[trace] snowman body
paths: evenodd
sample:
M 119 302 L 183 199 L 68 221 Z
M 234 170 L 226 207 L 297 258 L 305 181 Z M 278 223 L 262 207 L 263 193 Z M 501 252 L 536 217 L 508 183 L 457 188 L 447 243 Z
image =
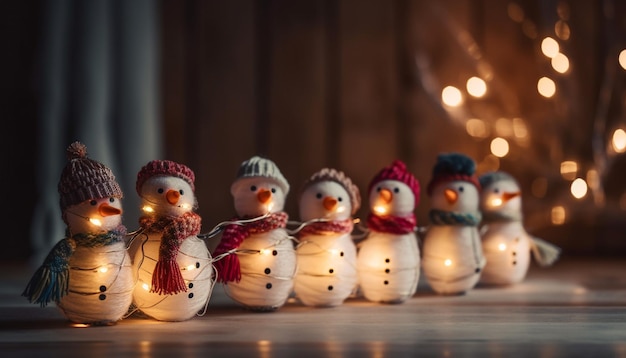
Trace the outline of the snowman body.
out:
M 483 270 L 480 280 L 480 284 L 493 285 L 508 285 L 521 282 L 525 277 L 529 267 L 531 257 L 530 238 L 526 232 L 521 221 L 512 221 L 508 222 L 497 222 L 488 224 L 482 235 L 482 246 L 487 263 Z
M 294 291 L 303 304 L 310 306 L 336 306 L 342 304 L 353 292 L 356 286 L 358 278 L 356 267 L 357 251 L 351 236 L 348 232 L 347 234 L 309 235 L 300 237 L 300 243 L 297 250 L 298 266 Z
M 184 321 L 193 317 L 204 309 L 210 297 L 213 286 L 212 276 L 213 272 L 211 257 L 204 241 L 195 236 L 189 237 L 182 242 L 176 259 L 187 287 L 186 291 L 168 295 L 150 292 L 152 277 L 159 255 L 159 249 L 162 237 L 162 233 L 150 233 L 137 251 L 134 260 L 135 271 L 137 275 L 137 283 L 134 289 L 133 302 L 137 309 L 156 320 L 167 321 Z
M 351 215 L 352 209 L 348 193 L 344 187 L 335 181 L 321 181 L 308 186 L 302 193 L 300 199 L 300 215 L 302 220 L 308 222 L 319 220 L 320 225 L 330 224 L 334 222 L 349 223 L 345 231 L 324 230 L 324 226 L 311 232 L 303 231 L 298 238 L 299 242 L 297 248 L 297 272 L 294 285 L 294 291 L 297 298 L 304 304 L 310 306 L 330 307 L 340 305 L 355 291 L 358 281 L 358 274 L 356 266 L 357 256 L 357 250 L 351 235 L 352 224 Z
M 68 294 L 61 298 L 57 305 L 69 320 L 78 323 L 110 324 L 120 320 L 127 313 L 132 300 L 132 291 L 134 283 L 131 259 L 126 249 L 126 243 L 121 237 L 118 242 L 106 245 L 94 245 L 93 241 L 76 245 L 75 249 L 69 260 L 69 281 Z M 109 198 L 88 201 L 68 208 L 67 218 L 69 230 L 74 234 L 86 234 L 103 233 L 121 226 L 121 203 L 119 199 Z M 96 226 L 84 218 L 95 219 L 102 226 Z M 118 210 L 117 214 L 101 214 L 108 210 Z
M 262 234 L 254 234 L 245 239 L 239 248 L 240 252 L 238 256 L 240 264 L 241 278 L 240 282 L 230 282 L 224 287 L 229 297 L 244 306 L 254 310 L 274 310 L 284 305 L 293 289 L 293 280 L 296 264 L 296 256 L 293 244 L 284 228 L 278 228 Z
M 236 250 L 241 276 L 239 281 L 229 281 L 224 284 L 224 288 L 229 297 L 247 309 L 260 312 L 276 310 L 285 304 L 293 290 L 293 281 L 296 270 L 296 255 L 293 240 L 284 227 L 278 227 L 263 232 L 253 233 L 246 237 Z M 236 213 L 241 218 L 261 218 L 266 215 L 282 212 L 288 190 L 280 181 L 272 177 L 256 176 L 238 178 L 231 187 Z
M 157 320 L 166 321 L 182 321 L 190 319 L 202 311 L 207 306 L 213 287 L 213 273 L 212 258 L 204 241 L 193 234 L 181 240 L 175 260 L 185 285 L 184 290 L 174 293 L 156 293 L 152 286 L 155 268 L 160 258 L 160 250 L 164 240 L 164 231 L 145 230 L 135 239 L 139 242 L 133 262 L 133 267 L 136 277 L 136 283 L 133 293 L 133 305 L 141 312 Z M 138 190 L 139 194 L 142 199 L 143 209 L 149 216 L 156 219 L 165 218 L 174 219 L 183 217 L 186 213 L 190 213 L 196 207 L 196 197 L 190 184 L 181 178 L 167 175 L 156 175 L 145 180 Z
M 378 231 L 371 228 L 367 236 L 358 246 L 358 260 L 357 264 L 360 290 L 366 299 L 376 302 L 395 303 L 402 303 L 416 292 L 420 274 L 420 253 L 413 225 L 407 233 L 397 233 Z M 403 183 L 396 180 L 383 180 L 371 188 L 369 198 L 371 215 L 387 215 L 401 217 L 413 215 L 416 199 L 410 188 Z
M 457 180 L 443 182 L 433 188 L 431 196 L 432 209 L 431 214 L 431 220 L 435 219 L 432 214 L 434 212 L 442 213 L 441 221 L 435 222 L 429 228 L 424 238 L 422 264 L 422 270 L 431 288 L 439 294 L 463 294 L 474 287 L 479 280 L 485 261 L 481 246 L 480 235 L 477 227 L 480 215 L 478 211 L 479 200 L 477 188 L 469 182 Z M 472 218 L 471 222 L 464 222 L 467 218 Z

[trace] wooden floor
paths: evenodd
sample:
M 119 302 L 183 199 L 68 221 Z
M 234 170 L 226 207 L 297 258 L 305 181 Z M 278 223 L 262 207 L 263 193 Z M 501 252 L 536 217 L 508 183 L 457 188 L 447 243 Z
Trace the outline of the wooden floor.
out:
M 626 259 L 563 258 L 548 270 L 532 266 L 526 281 L 516 286 L 504 288 L 477 288 L 462 296 L 437 296 L 422 282 L 415 297 L 403 304 L 391 305 L 376 304 L 355 298 L 336 308 L 309 308 L 292 301 L 277 311 L 268 313 L 248 312 L 231 302 L 219 284 L 215 289 L 206 314 L 184 322 L 168 323 L 132 316 L 112 326 L 77 328 L 68 323 L 54 305 L 43 309 L 31 304 L 19 295 L 29 277 L 20 267 L 3 267 L 0 285 L 0 357 L 77 356 L 86 357 L 153 356 L 176 357 L 215 357 L 219 356 L 242 357 L 400 357 L 404 356 L 473 357 L 626 357 Z

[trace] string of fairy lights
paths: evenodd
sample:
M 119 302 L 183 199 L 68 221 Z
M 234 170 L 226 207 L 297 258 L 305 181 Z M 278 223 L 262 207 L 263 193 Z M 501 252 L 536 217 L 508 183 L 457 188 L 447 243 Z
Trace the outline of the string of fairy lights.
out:
M 513 118 L 497 118 L 492 120 L 473 115 L 466 103 L 470 101 L 479 101 L 491 91 L 498 91 L 492 87 L 497 77 L 493 69 L 482 55 L 477 44 L 468 39 L 467 31 L 448 28 L 449 32 L 455 32 L 465 39 L 465 46 L 468 57 L 475 59 L 474 68 L 475 75 L 468 76 L 463 87 L 452 85 L 442 85 L 439 95 L 431 90 L 431 97 L 439 96 L 441 105 L 455 122 L 464 126 L 468 135 L 476 139 L 485 140 L 489 139 L 489 154 L 477 162 L 479 171 L 499 170 L 501 161 L 509 157 L 516 144 L 526 148 L 532 135 L 526 120 L 521 115 Z M 559 163 L 551 163 L 560 174 L 560 186 L 574 200 L 581 200 L 593 193 L 593 201 L 598 208 L 606 205 L 602 180 L 610 169 L 611 161 L 620 154 L 626 152 L 626 111 L 623 104 L 619 114 L 621 124 L 609 129 L 606 125 L 607 118 L 594 119 L 597 132 L 595 136 L 600 138 L 600 144 L 595 143 L 593 164 L 589 165 L 578 160 L 567 159 Z M 549 67 L 536 81 L 536 94 L 548 100 L 554 99 L 567 83 L 559 80 L 559 76 L 567 76 L 571 73 L 572 63 L 564 45 L 574 36 L 570 27 L 571 8 L 566 1 L 556 3 L 554 27 L 541 36 L 537 25 L 526 15 L 522 6 L 515 2 L 510 2 L 507 6 L 507 14 L 510 20 L 518 24 L 523 34 L 537 43 L 540 55 Z M 567 205 L 556 201 L 547 211 L 544 220 L 553 225 L 561 225 L 567 222 L 569 215 Z M 613 73 L 615 77 L 626 73 L 626 44 L 621 44 L 622 48 L 614 56 L 607 59 L 606 67 L 614 66 Z M 532 180 L 530 191 L 534 198 L 541 199 L 546 197 L 551 178 L 540 175 Z M 626 210 L 626 192 L 621 195 L 619 202 L 620 210 Z M 425 68 L 423 58 L 416 57 L 417 66 Z M 427 77 L 426 81 L 432 81 L 432 76 L 422 71 L 422 75 Z

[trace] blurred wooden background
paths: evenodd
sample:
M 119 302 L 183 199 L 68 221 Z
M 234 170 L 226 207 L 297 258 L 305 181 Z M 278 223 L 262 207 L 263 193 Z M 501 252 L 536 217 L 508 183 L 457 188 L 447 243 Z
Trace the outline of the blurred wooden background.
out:
M 614 14 L 624 14 L 623 4 L 615 2 L 514 1 L 534 25 L 535 37 L 528 36 L 530 29 L 510 18 L 508 1 L 488 0 L 422 1 L 416 0 L 287 0 L 181 1 L 159 0 L 159 114 L 162 119 L 164 158 L 181 162 L 195 170 L 199 212 L 207 229 L 235 214 L 229 189 L 239 164 L 255 154 L 273 159 L 291 184 L 286 210 L 296 220 L 299 187 L 313 172 L 328 166 L 344 171 L 361 188 L 364 201 L 358 217 L 367 215 L 365 188 L 374 174 L 396 158 L 403 160 L 425 188 L 438 152 L 461 151 L 476 159 L 480 169 L 485 168 L 491 137 L 477 138 L 469 136 L 463 123 L 443 108 L 432 90 L 451 83 L 460 87 L 468 77 L 485 70 L 476 64 L 487 64 L 493 90 L 482 101 L 468 102 L 468 107 L 492 124 L 500 117 L 525 119 L 530 138 L 513 144 L 509 156 L 500 160 L 500 169 L 513 173 L 524 189 L 525 211 L 531 231 L 575 254 L 623 254 L 626 250 L 622 212 L 611 206 L 593 211 L 593 199 L 574 204 L 561 194 L 568 184 L 558 182 L 560 161 L 574 157 L 582 163 L 593 161 L 591 136 L 604 74 L 605 57 L 615 39 L 606 37 L 613 30 L 605 21 L 605 6 L 614 5 Z M 3 91 L 9 101 L 7 118 L 16 118 L 19 135 L 7 135 L 2 147 L 9 165 L 27 174 L 22 178 L 12 173 L 3 175 L 3 187 L 15 188 L 32 184 L 34 143 L 29 141 L 28 129 L 37 125 L 36 65 L 41 13 L 41 1 L 3 3 L 3 37 L 14 50 L 5 56 Z M 540 39 L 554 32 L 554 23 L 565 3 L 572 35 L 565 48 L 573 65 L 571 76 L 557 80 L 566 90 L 553 102 L 537 96 L 536 82 L 549 68 L 539 51 Z M 27 258 L 30 248 L 23 227 L 27 227 L 35 200 L 33 193 L 10 194 L 23 208 L 11 218 L 11 238 L 19 237 L 18 253 L 4 255 L 9 258 Z M 556 228 L 550 224 L 549 209 L 560 201 L 575 213 L 567 224 Z M 620 196 L 624 190 L 621 178 L 623 164 L 616 163 L 616 173 L 606 177 L 607 197 Z M 530 195 L 532 181 L 539 176 L 548 178 L 548 195 L 539 199 Z M 419 224 L 427 225 L 428 199 L 424 192 L 416 212 Z M 130 196 L 135 188 L 124 188 Z M 623 27 L 623 16 L 616 22 Z

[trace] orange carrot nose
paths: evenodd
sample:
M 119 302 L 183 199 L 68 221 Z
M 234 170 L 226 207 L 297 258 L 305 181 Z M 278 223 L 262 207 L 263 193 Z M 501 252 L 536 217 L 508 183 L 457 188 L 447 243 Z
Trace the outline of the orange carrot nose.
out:
M 109 205 L 110 204 L 104 203 L 98 207 L 99 214 L 103 217 L 109 216 L 118 215 L 122 213 L 122 210 Z
M 445 189 L 444 191 L 444 195 L 449 204 L 453 204 L 457 201 L 458 197 L 458 193 L 455 191 L 451 189 Z
M 168 190 L 166 194 L 166 198 L 169 204 L 174 205 L 178 203 L 180 197 L 180 193 L 178 191 L 172 190 Z
M 390 203 L 393 197 L 393 195 L 391 191 L 387 189 L 381 189 L 379 193 L 379 197 L 386 203 Z
M 272 194 L 269 190 L 265 189 L 260 189 L 257 194 L 258 201 L 263 204 L 266 204 L 271 198 Z
M 521 195 L 521 192 L 517 191 L 518 192 L 504 192 L 502 196 L 502 200 L 505 202 L 506 202 L 516 197 Z
M 323 200 L 323 205 L 325 208 L 326 209 L 330 211 L 334 210 L 337 205 L 338 202 L 337 199 L 336 199 L 332 197 L 325 197 Z

